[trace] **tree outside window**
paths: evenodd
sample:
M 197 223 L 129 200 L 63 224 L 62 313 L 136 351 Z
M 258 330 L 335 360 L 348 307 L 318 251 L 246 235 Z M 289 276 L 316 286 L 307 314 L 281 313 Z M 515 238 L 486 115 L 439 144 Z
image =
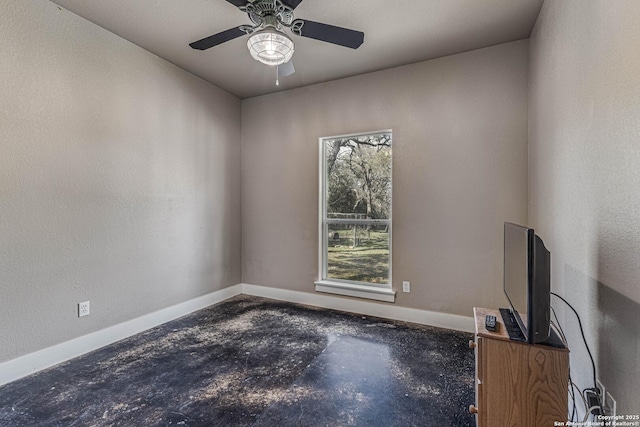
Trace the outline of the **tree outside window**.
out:
M 391 265 L 391 222 L 392 170 L 391 131 L 321 139 L 321 145 L 323 158 L 322 179 L 322 243 L 323 263 L 322 280 L 332 280 L 362 283 L 386 287 L 390 287 Z

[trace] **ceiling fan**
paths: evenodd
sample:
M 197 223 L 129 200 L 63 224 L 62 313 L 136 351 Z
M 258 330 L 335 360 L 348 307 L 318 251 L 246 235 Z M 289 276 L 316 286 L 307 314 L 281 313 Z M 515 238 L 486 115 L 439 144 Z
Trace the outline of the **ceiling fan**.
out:
M 294 10 L 303 0 L 225 0 L 247 14 L 254 25 L 242 25 L 207 37 L 189 44 L 193 49 L 205 50 L 244 35 L 250 35 L 247 45 L 253 58 L 265 64 L 277 67 L 277 77 L 282 77 L 290 75 L 295 71 L 291 59 L 294 52 L 294 44 L 291 38 L 283 31 L 286 27 L 295 35 L 314 39 L 354 49 L 358 48 L 364 42 L 364 32 L 357 31 L 335 26 L 302 19 L 294 19 Z

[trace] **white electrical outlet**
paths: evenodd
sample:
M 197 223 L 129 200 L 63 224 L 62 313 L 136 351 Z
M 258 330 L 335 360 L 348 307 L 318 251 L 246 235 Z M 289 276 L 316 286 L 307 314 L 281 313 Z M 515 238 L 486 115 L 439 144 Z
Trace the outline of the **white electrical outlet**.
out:
M 616 416 L 616 402 L 613 398 L 609 392 L 606 392 L 604 401 L 604 405 L 609 408 L 611 412 L 612 413 L 608 414 L 614 417 Z
M 410 292 L 410 282 L 408 281 L 403 281 L 403 292 L 408 293 Z
M 78 317 L 81 317 L 86 316 L 90 314 L 90 301 L 86 301 L 78 304 Z

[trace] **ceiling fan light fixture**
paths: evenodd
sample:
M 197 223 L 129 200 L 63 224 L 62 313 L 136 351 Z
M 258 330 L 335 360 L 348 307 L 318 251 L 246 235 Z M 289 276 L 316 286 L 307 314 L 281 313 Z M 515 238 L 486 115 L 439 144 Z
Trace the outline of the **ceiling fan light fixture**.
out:
M 253 33 L 248 40 L 247 45 L 251 55 L 254 59 L 264 64 L 273 66 L 282 64 L 288 62 L 291 58 L 294 52 L 294 43 L 287 35 L 273 28 L 269 27 L 261 31 Z

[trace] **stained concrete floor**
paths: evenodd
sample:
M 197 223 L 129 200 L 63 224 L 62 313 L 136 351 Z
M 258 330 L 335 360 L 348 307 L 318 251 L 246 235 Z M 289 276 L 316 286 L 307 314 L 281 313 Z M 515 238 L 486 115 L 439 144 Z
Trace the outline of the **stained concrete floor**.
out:
M 248 296 L 238 296 L 49 369 L 0 387 L 0 426 L 284 426 L 474 426 L 474 419 L 466 409 L 474 400 L 473 389 L 474 367 L 473 352 L 467 347 L 471 334 L 315 308 Z

